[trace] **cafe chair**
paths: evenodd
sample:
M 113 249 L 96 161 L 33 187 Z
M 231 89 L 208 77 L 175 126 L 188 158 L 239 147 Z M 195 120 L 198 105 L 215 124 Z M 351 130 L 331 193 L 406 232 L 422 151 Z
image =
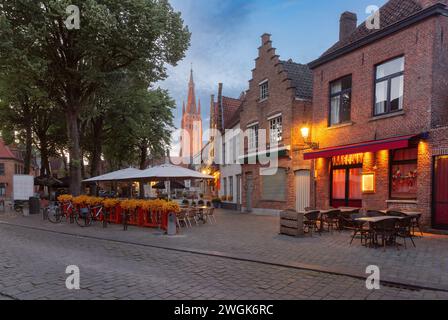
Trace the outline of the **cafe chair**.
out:
M 307 229 L 307 232 L 310 233 L 311 237 L 313 236 L 313 232 L 317 231 L 321 236 L 321 231 L 317 224 L 318 220 L 319 222 L 319 217 L 320 211 L 315 210 L 317 211 L 311 211 L 304 214 L 304 222 L 303 220 L 304 229 Z

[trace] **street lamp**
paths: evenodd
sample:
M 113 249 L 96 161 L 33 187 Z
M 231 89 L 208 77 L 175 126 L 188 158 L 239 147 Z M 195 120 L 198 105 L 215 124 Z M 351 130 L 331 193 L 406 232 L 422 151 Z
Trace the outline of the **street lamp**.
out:
M 301 134 L 305 144 L 310 148 L 313 149 L 317 149 L 319 148 L 319 144 L 315 142 L 312 142 L 310 136 L 310 128 L 307 126 L 305 126 L 301 128 Z

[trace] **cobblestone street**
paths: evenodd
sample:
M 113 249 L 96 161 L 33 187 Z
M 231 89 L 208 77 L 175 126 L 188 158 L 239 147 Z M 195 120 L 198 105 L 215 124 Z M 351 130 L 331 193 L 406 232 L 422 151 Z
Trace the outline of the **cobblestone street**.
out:
M 103 240 L 55 231 L 37 230 L 33 228 L 1 223 L 0 230 L 0 299 L 448 299 L 448 293 L 425 290 L 415 291 L 384 286 L 378 291 L 368 291 L 363 280 L 331 274 L 270 265 L 266 264 L 149 247 L 137 244 L 128 244 L 111 240 Z M 81 290 L 70 291 L 65 288 L 66 275 L 65 270 L 68 265 L 78 265 L 81 273 Z M 110 232 L 119 232 L 110 228 Z M 96 230 L 92 228 L 84 232 Z

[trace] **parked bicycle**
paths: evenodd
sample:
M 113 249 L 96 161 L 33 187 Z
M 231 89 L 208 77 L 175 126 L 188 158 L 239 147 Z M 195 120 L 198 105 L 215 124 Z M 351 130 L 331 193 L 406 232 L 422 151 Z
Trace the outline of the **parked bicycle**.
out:
M 103 227 L 106 228 L 108 223 L 107 215 L 104 210 L 102 206 L 98 206 L 94 207 L 89 207 L 81 208 L 77 214 L 75 214 L 75 219 L 78 226 L 83 227 L 87 227 L 91 226 L 93 221 L 102 221 Z
M 44 209 L 44 220 L 46 216 L 51 223 L 52 223 L 56 224 L 61 223 L 63 218 L 65 217 L 68 222 L 69 219 L 72 224 L 74 219 L 73 215 L 74 211 L 74 207 L 72 203 L 70 202 L 64 205 L 68 206 L 66 207 L 64 211 L 63 208 L 64 204 L 59 203 L 57 204 Z

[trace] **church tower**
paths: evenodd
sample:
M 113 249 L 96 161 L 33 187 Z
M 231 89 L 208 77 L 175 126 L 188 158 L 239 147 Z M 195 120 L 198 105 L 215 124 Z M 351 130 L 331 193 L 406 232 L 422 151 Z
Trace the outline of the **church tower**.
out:
M 188 90 L 188 97 L 187 104 L 183 103 L 181 127 L 183 131 L 181 139 L 181 144 L 180 157 L 183 159 L 189 159 L 191 164 L 191 159 L 196 155 L 200 153 L 202 149 L 202 127 L 201 106 L 200 99 L 196 105 L 195 86 L 193 76 L 193 71 L 191 68 Z

